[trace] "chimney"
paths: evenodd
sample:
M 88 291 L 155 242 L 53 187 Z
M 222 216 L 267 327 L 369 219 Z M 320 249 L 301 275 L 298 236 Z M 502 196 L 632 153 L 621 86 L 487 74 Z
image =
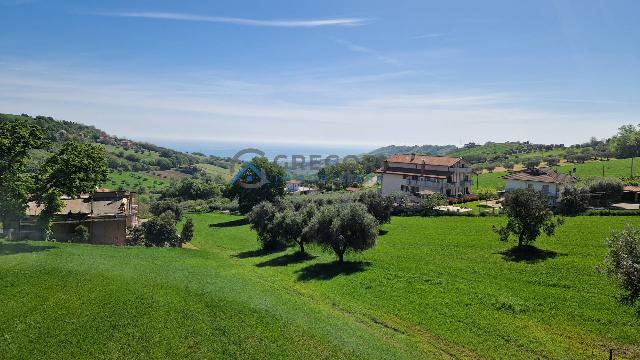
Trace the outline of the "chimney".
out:
M 411 157 L 410 160 L 412 163 L 415 159 L 416 155 L 415 153 L 411 153 Z
M 421 166 L 421 176 L 423 176 L 425 171 L 425 161 L 423 158 Z
M 383 165 L 383 167 L 385 171 L 388 170 L 388 160 L 384 160 Z

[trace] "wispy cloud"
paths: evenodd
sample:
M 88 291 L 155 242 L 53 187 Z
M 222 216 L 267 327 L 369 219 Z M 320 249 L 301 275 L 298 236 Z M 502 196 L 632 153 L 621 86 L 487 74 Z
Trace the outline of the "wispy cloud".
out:
M 392 65 L 400 65 L 401 63 L 396 59 L 382 54 L 377 51 L 367 47 L 350 42 L 345 40 L 340 39 L 336 42 L 349 50 L 354 52 L 371 55 L 378 60 L 384 63 Z
M 2 112 L 42 114 L 93 124 L 115 134 L 142 139 L 155 138 L 245 142 L 254 139 L 269 139 L 274 142 L 354 144 L 373 145 L 420 143 L 458 143 L 461 139 L 478 142 L 522 139 L 540 142 L 566 143 L 584 141 L 594 134 L 612 134 L 619 125 L 635 121 L 636 108 L 621 111 L 617 104 L 583 106 L 567 111 L 558 111 L 541 104 L 526 104 L 525 95 L 487 90 L 443 90 L 409 92 L 405 89 L 394 90 L 387 86 L 373 86 L 369 83 L 334 86 L 341 77 L 324 79 L 326 86 L 318 86 L 316 79 L 309 80 L 308 90 L 300 90 L 300 85 L 287 82 L 278 73 L 265 80 L 247 82 L 243 76 L 186 76 L 182 73 L 158 74 L 151 78 L 141 75 L 94 72 L 45 64 L 5 63 L 0 60 L 0 108 Z M 403 76 L 403 71 L 380 76 Z M 311 97 L 323 101 L 308 101 Z
M 415 36 L 414 36 L 410 39 L 421 39 L 438 38 L 444 36 L 444 34 L 438 33 L 426 33 L 428 34 L 423 34 Z
M 356 18 L 337 18 L 315 19 L 285 19 L 263 20 L 245 18 L 214 16 L 198 15 L 181 13 L 163 12 L 102 12 L 100 13 L 93 13 L 93 15 L 106 16 L 155 19 L 184 21 L 207 22 L 262 27 L 285 27 L 292 28 L 299 27 L 306 28 L 336 26 L 359 26 L 364 25 L 371 21 L 370 19 Z

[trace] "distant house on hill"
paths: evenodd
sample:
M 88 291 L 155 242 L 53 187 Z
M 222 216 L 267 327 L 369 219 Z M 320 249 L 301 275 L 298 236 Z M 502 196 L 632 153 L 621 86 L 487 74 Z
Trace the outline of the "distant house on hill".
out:
M 292 180 L 287 181 L 286 188 L 288 192 L 294 194 L 299 195 L 303 195 L 315 193 L 319 190 L 313 188 L 301 186 L 300 185 L 299 181 L 295 179 L 290 179 Z
M 382 195 L 388 195 L 397 191 L 406 192 L 418 197 L 422 194 L 434 192 L 450 197 L 469 194 L 472 185 L 471 174 L 472 170 L 464 159 L 457 157 L 450 157 L 430 156 L 411 154 L 400 154 L 391 156 L 385 160 L 382 168 L 376 171 L 379 175 Z
M 288 180 L 286 184 L 287 190 L 290 192 L 294 192 L 298 191 L 299 187 L 299 183 L 297 180 L 293 179 L 289 180 Z
M 512 172 L 502 177 L 506 180 L 505 192 L 508 192 L 517 189 L 523 189 L 527 188 L 536 190 L 541 192 L 548 196 L 551 204 L 554 205 L 559 200 L 562 189 L 567 185 L 577 182 L 577 178 L 570 174 L 559 173 L 549 168 L 536 168 Z
M 138 226 L 136 198 L 136 193 L 123 191 L 111 191 L 104 189 L 100 189 L 92 194 L 83 195 L 78 198 L 62 197 L 63 209 L 55 215 L 52 227 L 54 238 L 59 241 L 72 241 L 75 229 L 81 224 L 89 230 L 89 243 L 123 245 L 126 240 L 126 233 L 127 227 Z M 10 235 L 12 239 L 26 239 L 37 240 L 42 237 L 36 221 L 43 208 L 32 201 L 26 209 L 25 218 L 11 226 Z

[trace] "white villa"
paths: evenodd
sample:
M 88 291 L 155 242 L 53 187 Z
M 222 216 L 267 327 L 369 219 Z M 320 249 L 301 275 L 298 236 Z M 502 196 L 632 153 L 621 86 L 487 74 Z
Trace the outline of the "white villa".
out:
M 554 205 L 560 197 L 561 192 L 564 186 L 573 183 L 577 181 L 576 177 L 570 174 L 557 173 L 553 169 L 547 168 L 537 168 L 535 169 L 526 169 L 521 171 L 513 172 L 503 177 L 506 181 L 506 186 L 505 191 L 507 192 L 518 189 L 530 188 L 542 192 L 549 197 L 550 204 Z
M 469 194 L 472 184 L 471 173 L 472 169 L 461 157 L 451 157 L 429 156 L 410 154 L 399 154 L 391 156 L 384 161 L 383 168 L 377 170 L 381 187 L 381 194 L 386 195 L 400 191 L 409 193 L 415 196 L 427 195 L 433 193 L 441 193 L 446 196 L 451 197 Z

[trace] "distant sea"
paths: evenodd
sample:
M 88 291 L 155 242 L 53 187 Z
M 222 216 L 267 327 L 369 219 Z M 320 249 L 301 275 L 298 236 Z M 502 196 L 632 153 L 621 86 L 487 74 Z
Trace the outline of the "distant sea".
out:
M 290 159 L 292 155 L 302 155 L 306 157 L 310 155 L 319 155 L 323 158 L 330 155 L 336 155 L 342 157 L 349 155 L 362 155 L 375 149 L 376 147 L 367 148 L 360 146 L 328 146 L 312 144 L 277 144 L 271 143 L 267 144 L 245 143 L 216 142 L 183 141 L 161 140 L 155 139 L 148 142 L 161 146 L 184 152 L 198 152 L 207 155 L 213 155 L 221 157 L 232 157 L 241 150 L 249 148 L 254 148 L 264 152 L 267 158 L 272 159 L 278 155 L 284 155 Z

